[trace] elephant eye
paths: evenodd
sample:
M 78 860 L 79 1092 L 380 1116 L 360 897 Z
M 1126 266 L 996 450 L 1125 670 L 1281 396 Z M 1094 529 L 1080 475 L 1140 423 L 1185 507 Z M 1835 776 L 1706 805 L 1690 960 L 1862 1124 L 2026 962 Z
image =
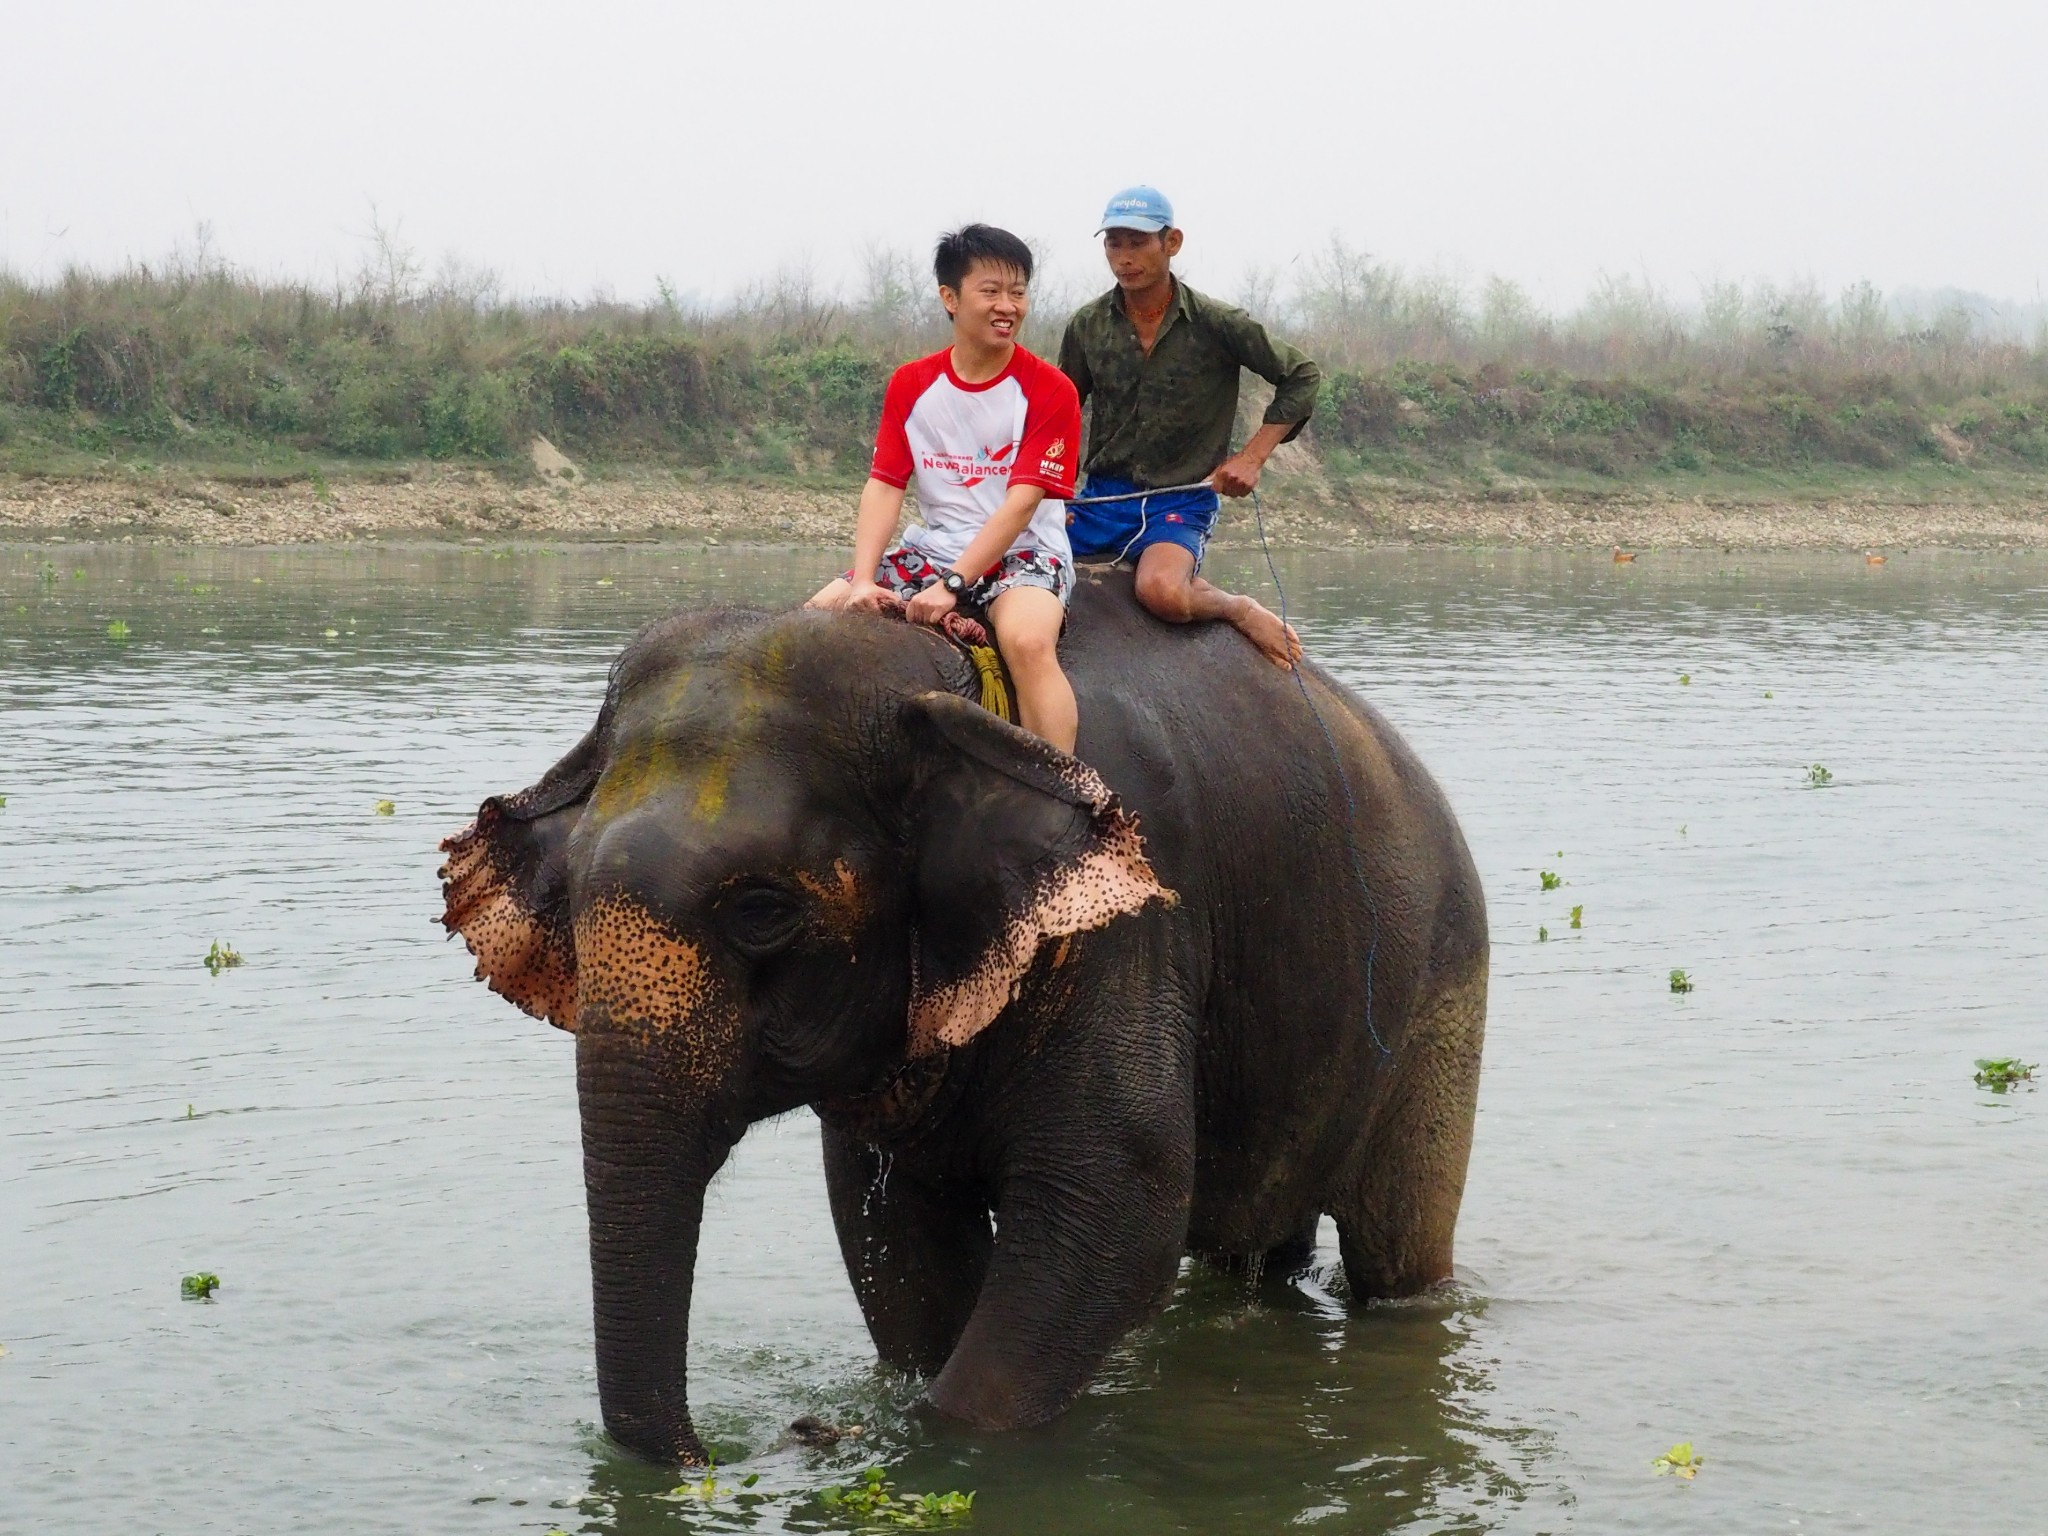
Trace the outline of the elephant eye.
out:
M 716 909 L 719 927 L 732 947 L 750 958 L 763 959 L 787 947 L 802 933 L 805 912 L 796 897 L 774 886 L 754 885 L 729 893 L 721 898 Z

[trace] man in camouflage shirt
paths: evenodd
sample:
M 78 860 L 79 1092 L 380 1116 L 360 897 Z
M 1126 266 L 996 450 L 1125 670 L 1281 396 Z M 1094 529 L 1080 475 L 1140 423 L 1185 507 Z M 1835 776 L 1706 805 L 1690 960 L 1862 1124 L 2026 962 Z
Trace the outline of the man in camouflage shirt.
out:
M 1137 597 L 1151 613 L 1170 622 L 1227 619 L 1277 665 L 1289 666 L 1302 655 L 1297 635 L 1266 607 L 1249 596 L 1227 593 L 1198 574 L 1221 495 L 1250 495 L 1272 450 L 1299 434 L 1313 411 L 1321 376 L 1315 364 L 1242 311 L 1200 294 L 1175 278 L 1169 266 L 1184 240 L 1163 194 L 1140 185 L 1112 197 L 1099 231 L 1117 287 L 1075 312 L 1064 334 L 1059 361 L 1090 412 L 1082 497 L 1115 500 L 1069 507 L 1068 532 L 1075 559 L 1108 558 L 1135 563 Z M 1274 383 L 1277 392 L 1261 426 L 1238 453 L 1229 452 L 1242 368 Z

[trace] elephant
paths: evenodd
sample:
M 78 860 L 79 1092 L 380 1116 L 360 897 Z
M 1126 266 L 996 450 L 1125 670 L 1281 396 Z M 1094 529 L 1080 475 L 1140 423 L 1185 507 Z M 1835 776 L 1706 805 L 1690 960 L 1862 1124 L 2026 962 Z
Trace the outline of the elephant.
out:
M 706 1186 L 750 1124 L 809 1105 L 821 1121 L 827 1194 L 843 1259 L 880 1360 L 925 1379 L 922 1402 L 979 1431 L 1035 1426 L 1071 1405 L 1121 1337 L 1164 1306 L 1185 1256 L 1255 1271 L 1306 1263 L 1323 1214 L 1333 1219 L 1352 1297 L 1413 1295 L 1448 1279 L 1472 1136 L 1485 1017 L 1489 938 L 1481 884 L 1446 797 L 1390 723 L 1315 663 L 1275 669 L 1226 625 L 1168 626 L 1137 604 L 1128 572 L 1084 572 L 1060 649 L 1081 706 L 1078 752 L 1069 756 L 977 703 L 977 667 L 946 635 L 879 614 L 727 608 L 676 613 L 646 626 L 615 661 L 595 724 L 529 789 L 484 800 L 473 823 L 443 843 L 444 926 L 464 938 L 490 988 L 574 1035 L 602 1420 L 614 1441 L 657 1462 L 702 1462 L 686 1390 L 690 1307 Z

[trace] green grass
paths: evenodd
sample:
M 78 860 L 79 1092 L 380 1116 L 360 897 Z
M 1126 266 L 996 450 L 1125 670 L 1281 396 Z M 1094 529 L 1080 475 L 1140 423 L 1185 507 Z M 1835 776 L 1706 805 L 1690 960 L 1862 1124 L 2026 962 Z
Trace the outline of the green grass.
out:
M 327 288 L 251 279 L 220 265 L 174 265 L 32 282 L 0 274 L 0 472 L 69 476 L 164 472 L 257 485 L 302 484 L 324 501 L 336 476 L 393 473 L 421 460 L 483 464 L 522 474 L 527 441 L 541 432 L 588 466 L 663 465 L 722 483 L 847 483 L 861 478 L 890 369 L 940 342 L 936 311 L 906 278 L 851 303 L 782 289 L 705 312 L 675 304 L 506 302 L 481 288 L 428 287 L 389 273 Z M 1872 296 L 1713 295 L 1695 320 L 1611 284 L 1572 317 L 1546 318 L 1490 289 L 1480 307 L 1334 248 L 1278 312 L 1285 328 L 1325 365 L 1324 393 L 1306 440 L 1316 470 L 1341 496 L 1433 488 L 1500 499 L 1657 494 L 1740 498 L 2038 496 L 2048 484 L 2048 347 L 1981 338 L 1964 318 L 1917 329 L 1887 321 Z M 1056 350 L 1061 300 L 1048 296 L 1033 319 L 1027 345 Z

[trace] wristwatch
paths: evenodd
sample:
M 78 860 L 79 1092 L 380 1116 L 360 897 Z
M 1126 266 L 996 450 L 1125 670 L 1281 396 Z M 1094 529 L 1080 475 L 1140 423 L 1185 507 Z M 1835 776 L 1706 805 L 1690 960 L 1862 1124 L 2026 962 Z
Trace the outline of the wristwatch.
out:
M 947 570 L 941 578 L 940 585 L 957 600 L 964 595 L 970 584 L 965 576 L 955 570 Z

